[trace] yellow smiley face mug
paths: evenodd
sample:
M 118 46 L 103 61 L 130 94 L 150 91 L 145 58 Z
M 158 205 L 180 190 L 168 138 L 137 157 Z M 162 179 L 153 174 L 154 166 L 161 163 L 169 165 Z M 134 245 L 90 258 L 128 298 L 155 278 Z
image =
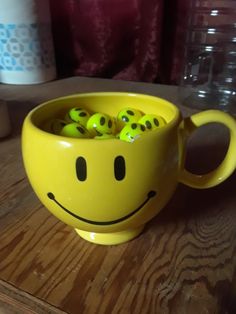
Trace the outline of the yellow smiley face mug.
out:
M 228 114 L 214 110 L 197 113 L 186 119 L 182 119 L 181 114 L 177 107 L 168 101 L 157 97 L 141 94 L 109 92 L 73 95 L 48 101 L 34 108 L 25 118 L 22 134 L 22 146 L 23 160 L 27 175 L 34 191 L 46 208 L 59 219 L 76 230 L 81 237 L 93 243 L 109 245 L 122 243 L 130 240 L 140 234 L 146 223 L 159 213 L 165 206 L 172 196 L 179 182 L 183 183 L 189 186 L 202 189 L 212 187 L 224 181 L 234 170 L 236 166 L 236 122 Z M 76 105 L 90 112 L 102 112 L 114 118 L 125 107 L 134 108 L 146 114 L 161 116 L 167 123 L 160 128 L 156 128 L 144 133 L 132 142 L 124 141 L 114 136 L 109 136 L 105 139 L 93 138 L 76 138 L 53 134 L 41 127 L 47 120 L 62 116 Z M 205 175 L 198 175 L 188 172 L 184 166 L 186 143 L 187 139 L 196 128 L 211 122 L 223 123 L 229 130 L 230 140 L 228 150 L 224 159 L 217 169 Z

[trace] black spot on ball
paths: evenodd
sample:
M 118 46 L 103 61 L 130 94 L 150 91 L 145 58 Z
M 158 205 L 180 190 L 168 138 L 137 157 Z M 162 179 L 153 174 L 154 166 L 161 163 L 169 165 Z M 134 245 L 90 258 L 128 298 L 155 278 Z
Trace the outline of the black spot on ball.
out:
M 137 124 L 136 123 L 132 123 L 131 126 L 132 129 L 136 129 L 137 128 Z
M 87 114 L 87 113 L 82 111 L 82 112 L 79 113 L 80 118 L 81 117 L 85 117 Z
M 159 126 L 159 122 L 157 118 L 154 118 L 154 124 L 157 126 Z
M 78 126 L 77 129 L 81 134 L 85 134 L 85 131 L 82 127 Z
M 123 115 L 122 117 L 122 121 L 127 122 L 129 122 L 129 118 L 127 116 Z
M 152 127 L 151 122 L 147 120 L 145 123 L 146 127 L 149 129 L 153 128 Z
M 73 110 L 77 111 L 82 110 L 80 108 L 76 108 Z
M 100 125 L 104 125 L 105 123 L 105 117 L 101 117 L 100 120 Z
M 100 133 L 96 128 L 95 132 L 96 131 L 97 136 L 102 136 L 104 134 Z
M 146 126 L 142 125 L 140 127 L 143 132 L 145 131 L 145 127 Z
M 127 113 L 132 116 L 134 116 L 134 112 L 131 110 L 127 110 Z
M 112 122 L 109 118 L 108 125 L 108 127 L 111 128 L 112 126 Z

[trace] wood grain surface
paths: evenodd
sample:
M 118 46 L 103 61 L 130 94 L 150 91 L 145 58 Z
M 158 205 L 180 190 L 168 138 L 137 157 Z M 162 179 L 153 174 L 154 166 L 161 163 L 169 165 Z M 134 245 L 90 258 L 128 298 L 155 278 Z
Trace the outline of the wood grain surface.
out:
M 0 280 L 0 314 L 36 314 L 40 313 L 49 314 L 66 314 L 66 312 L 62 311 L 46 302 L 39 299 L 15 287 L 4 281 Z
M 59 311 L 72 314 L 115 313 L 150 313 L 203 314 L 208 313 L 231 314 L 236 313 L 236 212 L 235 173 L 221 185 L 209 190 L 196 190 L 180 185 L 169 203 L 161 213 L 147 225 L 144 231 L 139 237 L 128 243 L 117 246 L 102 246 L 91 244 L 83 240 L 70 228 L 52 216 L 36 197 L 26 177 L 22 163 L 19 132 L 15 130 L 11 137 L 0 142 L 0 294 L 0 305 L 3 292 L 24 305 L 22 312 L 17 309 L 15 313 L 56 313 L 55 308 Z M 227 146 L 227 132 L 223 130 L 217 133 L 205 129 L 190 140 L 188 156 L 188 168 L 202 173 L 218 163 L 222 158 Z M 15 295 L 25 293 L 27 297 L 25 302 L 13 295 L 15 290 Z M 9 285 L 7 293 L 3 285 Z M 0 307 L 0 313 L 14 313 L 1 311 Z

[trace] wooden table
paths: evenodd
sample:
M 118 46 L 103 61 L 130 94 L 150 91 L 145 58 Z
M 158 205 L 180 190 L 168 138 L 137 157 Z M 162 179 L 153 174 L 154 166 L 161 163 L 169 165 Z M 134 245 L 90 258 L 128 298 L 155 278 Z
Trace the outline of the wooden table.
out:
M 26 177 L 22 162 L 20 143 L 20 130 L 23 119 L 30 108 L 47 99 L 78 92 L 99 91 L 131 91 L 157 95 L 168 99 L 177 104 L 177 87 L 89 78 L 70 78 L 63 80 L 32 86 L 20 86 L 0 85 L 0 96 L 8 101 L 14 131 L 10 137 L 0 142 L 0 302 L 0 313 L 90 313 L 149 313 L 209 314 L 216 313 L 236 313 L 236 175 L 234 174 L 225 182 L 219 186 L 208 190 L 195 190 L 180 184 L 172 199 L 163 211 L 149 223 L 141 236 L 128 243 L 117 246 L 102 246 L 90 244 L 78 237 L 74 231 L 51 215 L 36 197 Z M 222 158 L 227 147 L 227 131 L 223 128 L 212 126 L 198 131 L 189 141 L 187 167 L 196 172 L 203 172 L 213 168 Z M 185 116 L 191 114 L 193 110 L 181 108 Z

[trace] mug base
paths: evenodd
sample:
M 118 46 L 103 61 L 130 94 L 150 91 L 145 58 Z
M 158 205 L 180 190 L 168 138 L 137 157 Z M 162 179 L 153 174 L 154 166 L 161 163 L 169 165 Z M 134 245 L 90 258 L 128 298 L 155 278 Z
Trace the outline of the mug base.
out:
M 144 225 L 135 228 L 123 231 L 111 233 L 101 233 L 91 232 L 80 230 L 75 228 L 75 230 L 79 235 L 82 238 L 86 240 L 95 244 L 106 245 L 115 245 L 127 242 L 138 236 L 142 231 L 144 227 Z

